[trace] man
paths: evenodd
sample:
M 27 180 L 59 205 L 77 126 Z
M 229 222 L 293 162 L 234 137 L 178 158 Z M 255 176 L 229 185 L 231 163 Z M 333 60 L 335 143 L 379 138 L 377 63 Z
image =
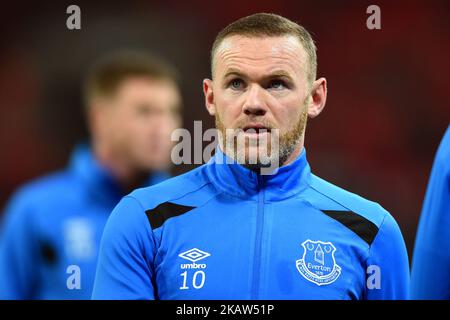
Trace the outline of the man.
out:
M 86 82 L 86 95 L 87 116 L 92 137 L 91 145 L 81 145 L 76 148 L 66 169 L 25 185 L 15 194 L 7 207 L 0 240 L 0 299 L 90 299 L 94 280 L 99 245 L 103 229 L 109 214 L 122 197 L 137 187 L 156 183 L 166 178 L 172 144 L 170 137 L 172 131 L 180 125 L 179 111 L 181 100 L 173 67 L 158 59 L 138 52 L 122 51 L 107 56 L 94 65 Z
M 330 184 L 310 173 L 303 143 L 307 116 L 314 118 L 323 110 L 326 98 L 326 79 L 316 79 L 316 54 L 313 40 L 304 28 L 280 16 L 269 14 L 254 14 L 234 22 L 219 33 L 212 48 L 212 80 L 207 79 L 203 82 L 207 111 L 216 118 L 216 126 L 221 133 L 220 145 L 211 161 L 197 169 L 153 187 L 137 190 L 122 199 L 111 215 L 103 236 L 93 295 L 93 299 L 407 299 L 409 270 L 406 249 L 400 230 L 391 215 L 378 205 Z M 268 167 L 276 167 L 270 172 L 262 172 Z M 243 139 L 245 144 L 234 143 Z
M 416 238 L 412 264 L 411 289 L 411 298 L 416 299 L 450 299 L 450 255 L 448 249 L 450 245 L 450 134 L 450 125 L 447 129 L 437 152 L 433 166 L 426 194 Z

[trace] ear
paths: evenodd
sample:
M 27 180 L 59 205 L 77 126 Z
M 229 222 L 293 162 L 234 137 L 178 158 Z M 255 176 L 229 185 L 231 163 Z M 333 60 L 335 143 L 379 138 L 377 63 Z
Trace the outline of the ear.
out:
M 98 103 L 97 101 L 92 101 L 87 108 L 87 113 L 86 115 L 90 133 L 93 134 L 97 133 L 99 131 L 99 127 L 101 127 L 101 120 Z
M 205 99 L 205 104 L 206 108 L 211 116 L 215 116 L 216 112 L 215 101 L 214 103 L 213 85 L 213 81 L 210 79 L 204 79 L 203 82 L 203 88 Z
M 88 108 L 87 116 L 88 118 L 88 123 L 90 131 L 92 136 L 101 136 L 105 134 L 106 127 L 108 122 L 107 117 L 109 112 L 108 111 L 112 108 L 106 108 L 104 99 L 96 99 L 92 101 Z
M 319 78 L 313 83 L 310 95 L 311 97 L 308 107 L 308 117 L 313 118 L 317 116 L 321 113 L 325 106 L 327 95 L 327 82 L 325 78 Z

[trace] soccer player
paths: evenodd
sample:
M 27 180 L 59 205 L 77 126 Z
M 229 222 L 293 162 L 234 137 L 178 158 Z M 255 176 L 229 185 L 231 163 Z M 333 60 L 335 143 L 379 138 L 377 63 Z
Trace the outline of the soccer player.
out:
M 152 185 L 167 178 L 172 144 L 170 136 L 172 131 L 180 125 L 181 118 L 179 114 L 181 98 L 176 80 L 177 76 L 173 67 L 160 59 L 141 52 L 121 51 L 105 56 L 95 64 L 87 78 L 85 88 L 87 115 L 91 136 L 91 143 L 79 145 L 74 151 L 67 168 L 27 184 L 18 190 L 7 206 L 0 236 L 0 299 L 90 299 L 93 285 L 100 241 L 104 226 L 111 211 L 123 196 L 140 186 Z
M 203 85 L 207 110 L 215 119 L 220 134 L 219 145 L 213 158 L 205 165 L 152 187 L 139 189 L 124 197 L 111 214 L 103 235 L 93 293 L 93 299 L 406 299 L 409 289 L 409 269 L 406 248 L 399 228 L 392 216 L 379 205 L 333 185 L 312 174 L 306 156 L 304 144 L 306 120 L 317 116 L 324 108 L 327 90 L 325 77 L 316 79 L 316 49 L 310 34 L 301 26 L 281 16 L 262 13 L 242 18 L 229 25 L 218 34 L 212 48 L 212 79 L 205 79 Z
M 411 299 L 450 299 L 450 255 L 448 249 L 450 245 L 450 129 L 449 125 L 438 150 L 434 162 L 423 206 L 415 242 L 412 264 L 411 289 Z

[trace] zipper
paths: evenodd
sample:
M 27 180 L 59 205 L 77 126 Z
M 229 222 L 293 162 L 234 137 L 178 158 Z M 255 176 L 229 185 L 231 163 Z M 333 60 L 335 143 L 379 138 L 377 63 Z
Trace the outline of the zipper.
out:
M 264 178 L 262 175 L 258 175 L 258 197 L 257 214 L 256 229 L 255 248 L 254 259 L 253 274 L 253 278 L 251 294 L 251 299 L 258 299 L 260 282 L 261 264 L 262 240 L 262 236 L 264 224 Z

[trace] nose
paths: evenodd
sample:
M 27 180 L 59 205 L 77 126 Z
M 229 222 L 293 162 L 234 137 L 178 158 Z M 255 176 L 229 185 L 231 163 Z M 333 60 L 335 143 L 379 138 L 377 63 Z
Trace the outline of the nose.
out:
M 264 90 L 257 85 L 253 85 L 248 92 L 245 102 L 243 106 L 243 112 L 247 115 L 253 115 L 260 116 L 264 115 L 267 111 L 267 106 L 264 99 Z

